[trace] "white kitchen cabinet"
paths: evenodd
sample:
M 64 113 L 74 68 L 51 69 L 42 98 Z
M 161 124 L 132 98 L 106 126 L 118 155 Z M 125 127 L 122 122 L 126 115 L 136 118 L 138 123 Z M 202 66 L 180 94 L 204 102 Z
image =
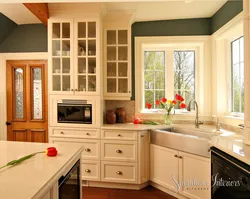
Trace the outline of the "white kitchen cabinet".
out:
M 117 20 L 116 22 L 105 21 L 104 24 L 104 98 L 114 100 L 130 100 L 131 94 L 131 25 L 129 20 L 125 22 Z
M 179 164 L 179 173 L 180 179 L 182 182 L 186 182 L 190 181 L 202 183 L 204 182 L 206 184 L 199 186 L 199 185 L 192 187 L 185 187 L 181 186 L 180 191 L 179 193 L 191 199 L 210 199 L 211 196 L 210 183 L 211 164 L 209 158 L 207 158 L 183 152 L 179 152 L 180 159 Z
M 177 180 L 179 179 L 179 159 L 174 156 L 178 155 L 178 151 L 158 146 L 151 144 L 150 147 L 150 180 L 153 182 L 170 189 L 174 191 L 176 191 L 177 188 L 173 178 Z
M 99 28 L 100 24 L 98 19 L 85 19 L 81 20 L 77 19 L 63 20 L 49 20 L 48 30 L 49 32 L 49 57 L 50 55 L 49 64 L 49 79 L 50 77 L 49 86 L 50 94 L 93 95 L 100 95 L 100 33 Z
M 150 147 L 150 179 L 151 181 L 164 187 L 179 193 L 180 194 L 191 199 L 210 199 L 210 167 L 211 163 L 209 158 L 207 158 L 175 150 L 164 147 L 158 146 L 151 144 Z M 196 182 L 194 186 L 183 186 L 183 182 L 184 183 L 188 184 Z M 202 183 L 204 182 L 206 184 L 199 186 L 197 182 Z

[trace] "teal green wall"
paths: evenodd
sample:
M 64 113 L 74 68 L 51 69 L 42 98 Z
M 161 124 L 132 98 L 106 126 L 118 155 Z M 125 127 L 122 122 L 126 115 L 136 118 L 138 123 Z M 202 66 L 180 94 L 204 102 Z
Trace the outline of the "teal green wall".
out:
M 48 46 L 47 48 L 48 42 L 47 31 L 47 27 L 42 24 L 30 24 L 26 25 L 20 25 L 15 28 L 5 39 L 0 45 L 0 52 L 5 53 L 9 52 L 13 53 L 24 52 L 47 52 L 48 50 Z
M 223 26 L 237 15 L 241 12 L 243 11 L 243 0 L 231 0 L 227 2 L 212 16 L 211 21 L 211 35 Z
M 0 36 L 0 44 L 4 41 L 7 36 L 17 27 L 17 24 L 15 23 L 11 20 L 1 13 L 0 14 L 0 24 L 2 28 L 1 27 Z

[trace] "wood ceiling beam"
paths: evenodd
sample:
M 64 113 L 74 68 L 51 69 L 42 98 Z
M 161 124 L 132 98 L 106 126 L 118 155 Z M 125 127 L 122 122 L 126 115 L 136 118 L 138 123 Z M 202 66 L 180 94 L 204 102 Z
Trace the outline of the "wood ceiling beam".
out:
M 46 3 L 23 3 L 23 5 L 29 9 L 43 24 L 47 26 L 49 17 L 49 13 L 48 4 Z

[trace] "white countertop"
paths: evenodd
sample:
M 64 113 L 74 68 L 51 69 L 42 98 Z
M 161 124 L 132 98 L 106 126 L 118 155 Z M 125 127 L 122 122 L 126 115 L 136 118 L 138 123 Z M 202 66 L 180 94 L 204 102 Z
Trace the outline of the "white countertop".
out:
M 211 125 L 201 125 L 199 129 L 194 128 L 194 124 L 174 124 L 174 126 L 181 128 L 203 131 L 210 133 L 217 134 L 213 136 L 212 137 L 211 143 L 210 141 L 211 146 L 214 146 L 218 148 L 232 156 L 250 165 L 250 145 L 248 145 L 244 144 L 243 139 L 243 135 L 228 131 L 225 131 L 222 129 L 221 133 L 215 133 L 215 126 Z M 163 129 L 168 127 L 170 126 L 164 125 L 149 125 L 124 123 L 125 124 L 117 124 L 109 125 L 111 124 L 106 124 L 101 127 L 101 129 L 120 130 L 135 130 L 139 131 L 142 130 Z
M 82 150 L 82 144 L 67 144 L 67 148 L 65 145 L 59 145 L 39 143 L 10 142 L 6 141 L 0 141 L 0 166 L 4 165 L 10 161 L 14 160 L 29 154 L 41 151 L 45 151 L 47 147 L 54 146 L 58 149 L 58 155 L 55 157 L 49 157 L 44 154 L 38 154 L 30 159 L 26 160 L 20 164 L 12 167 L 8 167 L 0 170 L 0 199 L 29 199 L 35 197 L 37 193 L 41 191 L 50 180 L 64 168 L 67 163 L 71 161 L 75 156 L 80 154 Z

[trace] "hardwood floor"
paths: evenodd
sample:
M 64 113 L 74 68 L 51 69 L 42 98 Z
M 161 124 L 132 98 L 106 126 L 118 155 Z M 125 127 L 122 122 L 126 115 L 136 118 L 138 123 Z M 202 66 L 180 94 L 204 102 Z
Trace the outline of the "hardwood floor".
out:
M 113 189 L 103 188 L 97 188 L 87 187 L 83 187 L 83 199 L 176 199 L 176 198 L 165 193 L 151 186 L 149 186 L 139 191 L 135 190 Z

